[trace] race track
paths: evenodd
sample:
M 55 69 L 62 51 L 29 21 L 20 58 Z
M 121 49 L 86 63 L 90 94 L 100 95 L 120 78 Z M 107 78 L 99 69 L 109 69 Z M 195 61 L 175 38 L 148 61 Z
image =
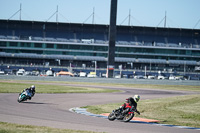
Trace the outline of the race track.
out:
M 134 122 L 136 123 L 125 123 L 118 121 L 110 121 L 106 119 L 79 114 L 69 111 L 70 108 L 76 107 L 80 107 L 88 105 L 92 105 L 109 103 L 122 102 L 128 97 L 137 94 L 141 95 L 142 100 L 147 99 L 176 96 L 181 95 L 193 94 L 192 92 L 176 91 L 170 91 L 156 90 L 131 88 L 121 88 L 113 87 L 111 88 L 103 86 L 94 86 L 97 87 L 109 89 L 119 89 L 125 91 L 121 93 L 104 93 L 98 94 L 94 93 L 90 94 L 82 94 L 78 93 L 68 94 L 36 94 L 31 101 L 29 101 L 22 103 L 17 103 L 18 93 L 0 93 L 0 121 L 5 122 L 22 124 L 31 125 L 52 127 L 56 128 L 71 129 L 93 131 L 99 132 L 120 133 L 128 133 L 132 132 L 143 133 L 189 133 L 199 133 L 199 131 L 190 129 L 184 129 L 172 127 L 168 127 Z M 78 86 L 75 84 L 70 84 L 70 86 Z M 83 84 L 79 86 L 84 86 Z

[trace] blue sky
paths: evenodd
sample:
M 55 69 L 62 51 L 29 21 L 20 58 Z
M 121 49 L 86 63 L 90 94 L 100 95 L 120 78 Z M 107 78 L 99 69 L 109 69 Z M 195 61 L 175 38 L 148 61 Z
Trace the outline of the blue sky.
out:
M 0 0 L 0 19 L 8 19 L 15 13 L 20 9 L 20 2 L 22 5 L 22 20 L 47 21 L 55 12 L 58 4 L 58 22 L 85 23 L 92 23 L 92 16 L 88 17 L 93 13 L 93 8 L 95 9 L 94 22 L 96 24 L 109 24 L 110 8 L 110 0 Z M 131 12 L 131 25 L 138 26 L 164 27 L 164 21 L 160 21 L 165 17 L 165 10 L 167 13 L 167 27 L 184 28 L 196 29 L 200 29 L 200 21 L 196 27 L 195 26 L 200 19 L 200 0 L 118 0 L 117 25 L 128 25 L 128 19 L 124 19 L 129 15 L 129 9 Z M 10 19 L 15 20 L 19 20 L 19 13 Z M 48 21 L 55 22 L 56 20 L 56 14 Z

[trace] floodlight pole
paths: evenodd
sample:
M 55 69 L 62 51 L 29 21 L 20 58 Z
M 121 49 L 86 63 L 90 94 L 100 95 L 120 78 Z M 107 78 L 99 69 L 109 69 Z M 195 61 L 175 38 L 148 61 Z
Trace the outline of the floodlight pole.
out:
M 92 12 L 93 15 L 92 24 L 94 24 L 94 20 L 95 12 L 95 8 L 93 6 L 93 14 Z
M 116 27 L 117 11 L 117 0 L 111 0 L 110 15 L 110 19 L 109 34 L 109 40 L 108 55 L 107 70 L 107 77 L 109 78 L 113 78 L 114 71 L 115 61 L 115 48 L 116 32 Z
M 165 10 L 165 17 L 164 28 L 166 28 L 167 20 L 167 12 Z
M 19 18 L 21 22 L 21 16 L 22 6 L 20 2 L 20 17 Z
M 58 24 L 58 6 L 57 4 L 56 16 L 56 21 Z

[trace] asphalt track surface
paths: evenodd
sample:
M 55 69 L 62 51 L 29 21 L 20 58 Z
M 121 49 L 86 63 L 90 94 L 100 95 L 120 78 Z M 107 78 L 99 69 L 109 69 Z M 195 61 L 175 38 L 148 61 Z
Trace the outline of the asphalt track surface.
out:
M 84 86 L 100 88 L 111 89 L 117 89 L 125 91 L 121 93 L 102 93 L 98 94 L 94 93 L 88 94 L 77 93 L 67 94 L 37 94 L 33 97 L 31 101 L 27 101 L 22 103 L 17 103 L 18 93 L 0 93 L 0 121 L 5 122 L 21 124 L 52 127 L 55 128 L 70 129 L 92 131 L 100 132 L 119 133 L 128 133 L 132 132 L 143 133 L 189 133 L 199 133 L 199 130 L 185 129 L 153 125 L 142 123 L 126 123 L 118 121 L 109 121 L 109 120 L 96 117 L 87 116 L 69 111 L 70 108 L 76 107 L 80 107 L 88 105 L 93 105 L 110 103 L 123 102 L 126 98 L 135 94 L 141 95 L 141 100 L 148 99 L 176 96 L 194 94 L 196 94 L 192 92 L 178 91 L 169 91 L 157 90 L 130 88 L 109 87 L 93 85 L 83 85 L 71 84 L 67 86 Z M 59 85 L 65 85 L 64 83 Z

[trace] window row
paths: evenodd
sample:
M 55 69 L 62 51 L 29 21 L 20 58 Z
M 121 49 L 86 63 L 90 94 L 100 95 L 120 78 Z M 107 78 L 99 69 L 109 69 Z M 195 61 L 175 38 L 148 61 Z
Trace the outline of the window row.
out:
M 31 53 L 35 54 L 50 55 L 65 55 L 82 56 L 90 56 L 105 57 L 105 58 L 107 57 L 107 53 L 102 53 L 90 52 L 86 52 L 82 51 L 84 52 L 70 51 L 51 51 L 47 50 L 49 51 L 43 50 L 30 50 L 14 49 L 2 49 L 1 53 L 2 52 L 13 53 Z M 115 55 L 116 57 L 129 58 L 133 58 L 137 59 L 142 58 L 151 59 L 155 59 L 172 60 L 189 60 L 198 61 L 199 63 L 200 59 L 200 58 L 196 57 L 182 57 L 172 56 L 168 56 L 162 55 L 164 56 L 152 55 L 141 55 L 125 54 L 117 53 L 117 51 Z
M 89 45 L 84 45 L 66 44 L 53 44 L 39 43 L 35 43 L 17 42 L 0 42 L 0 47 L 14 47 L 29 48 L 34 49 L 32 48 L 43 49 L 62 50 L 72 50 L 91 51 L 100 51 L 107 52 L 108 50 L 108 46 L 102 45 L 103 46 Z M 153 48 L 136 47 L 132 47 L 126 46 L 128 47 L 122 47 L 116 46 L 116 47 L 115 51 L 117 52 L 133 54 L 133 53 L 150 54 L 154 54 L 173 55 L 180 55 L 185 56 L 183 55 L 192 56 L 200 56 L 200 50 L 175 49 L 171 49 Z

